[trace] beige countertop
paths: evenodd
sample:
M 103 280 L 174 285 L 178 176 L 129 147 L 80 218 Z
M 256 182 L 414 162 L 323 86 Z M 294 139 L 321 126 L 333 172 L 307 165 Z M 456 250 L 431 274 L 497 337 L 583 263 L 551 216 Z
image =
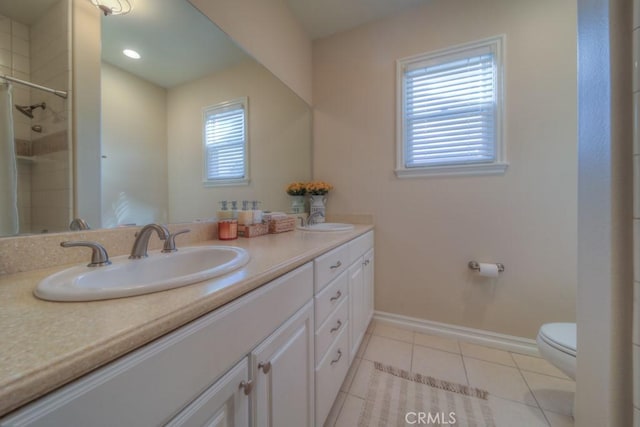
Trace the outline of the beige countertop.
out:
M 33 296 L 33 290 L 41 279 L 70 265 L 0 276 L 0 416 L 49 392 L 219 307 L 373 228 L 369 225 L 356 225 L 354 231 L 321 233 L 296 231 L 228 242 L 216 240 L 199 243 L 242 247 L 250 252 L 251 260 L 245 267 L 222 277 L 172 290 L 133 297 L 93 302 L 52 302 L 40 300 Z

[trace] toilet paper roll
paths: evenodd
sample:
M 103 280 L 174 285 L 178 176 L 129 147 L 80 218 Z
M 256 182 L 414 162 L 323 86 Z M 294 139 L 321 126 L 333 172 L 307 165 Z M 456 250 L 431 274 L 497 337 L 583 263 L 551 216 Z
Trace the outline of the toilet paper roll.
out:
M 498 277 L 499 273 L 498 266 L 495 264 L 483 263 L 479 263 L 479 275 L 485 277 Z

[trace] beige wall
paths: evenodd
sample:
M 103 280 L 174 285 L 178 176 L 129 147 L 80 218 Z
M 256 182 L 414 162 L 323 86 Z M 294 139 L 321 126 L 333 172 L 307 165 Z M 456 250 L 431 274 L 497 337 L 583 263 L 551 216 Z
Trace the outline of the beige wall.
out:
M 283 210 L 289 206 L 289 199 L 284 190 L 287 183 L 297 180 L 306 180 L 310 178 L 310 126 L 311 114 L 308 106 L 285 85 L 262 66 L 251 60 L 200 80 L 169 90 L 168 101 L 168 138 L 169 190 L 169 221 L 175 222 L 214 217 L 220 200 L 262 200 L 264 209 Z M 202 108 L 243 96 L 248 97 L 249 109 L 249 146 L 250 184 L 242 186 L 203 187 L 202 178 Z
M 631 72 L 632 0 L 579 0 L 578 50 L 579 74 L 579 185 L 577 335 L 578 348 L 576 404 L 575 411 L 575 426 L 631 426 L 633 413 L 632 396 L 632 375 L 633 247 L 632 220 L 633 216 L 632 130 L 633 126 Z
M 154 222 L 166 222 L 168 210 L 167 137 L 167 90 L 111 65 L 103 62 L 101 75 L 102 93 L 102 210 L 102 227 L 111 227 L 123 224 L 135 224 L 142 225 Z
M 312 100 L 311 79 L 311 41 L 286 4 L 285 0 L 188 0 L 198 8 L 245 50 L 279 78 L 310 105 Z
M 568 0 L 519 0 L 457 1 L 435 0 L 427 4 L 357 29 L 313 42 L 314 137 L 314 178 L 328 180 L 337 187 L 329 196 L 328 213 L 357 212 L 374 213 L 376 225 L 376 310 L 532 338 L 543 322 L 575 320 L 577 183 L 576 126 L 576 2 Z M 504 176 L 415 179 L 398 180 L 393 173 L 395 162 L 395 63 L 396 59 L 504 33 L 506 37 L 506 116 L 505 138 L 509 168 Z M 504 263 L 507 271 L 496 281 L 475 278 L 466 267 L 469 260 Z
M 73 147 L 74 216 L 83 218 L 93 227 L 101 223 L 101 212 L 100 208 L 101 198 L 101 133 L 100 93 L 101 53 L 101 12 L 88 1 L 72 1 L 72 49 L 73 53 L 72 64 L 73 82 L 67 102 L 72 106 L 71 124 Z

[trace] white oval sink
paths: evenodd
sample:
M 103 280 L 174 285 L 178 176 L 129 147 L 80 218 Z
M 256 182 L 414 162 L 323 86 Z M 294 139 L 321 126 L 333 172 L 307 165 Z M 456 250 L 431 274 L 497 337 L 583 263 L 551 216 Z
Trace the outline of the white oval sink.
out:
M 298 229 L 305 231 L 330 232 L 334 231 L 349 231 L 354 229 L 354 225 L 350 224 L 342 223 L 319 223 L 311 225 L 303 226 L 298 226 Z
M 55 301 L 89 301 L 125 297 L 155 292 L 183 286 L 220 276 L 240 268 L 247 264 L 250 259 L 248 252 L 241 248 L 226 246 L 181 247 L 177 252 L 167 254 L 155 253 L 144 259 L 130 260 L 127 255 L 113 258 L 111 265 L 103 267 L 76 266 L 51 275 L 41 281 L 33 292 L 38 298 Z

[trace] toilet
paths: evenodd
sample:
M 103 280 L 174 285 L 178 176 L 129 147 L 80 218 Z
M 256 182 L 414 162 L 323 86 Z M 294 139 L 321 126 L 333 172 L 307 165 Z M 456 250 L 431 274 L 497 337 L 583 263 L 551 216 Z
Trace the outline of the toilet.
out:
M 577 336 L 576 323 L 549 323 L 542 326 L 539 331 L 537 338 L 537 345 L 541 356 L 569 377 L 574 380 L 576 376 L 576 350 Z

